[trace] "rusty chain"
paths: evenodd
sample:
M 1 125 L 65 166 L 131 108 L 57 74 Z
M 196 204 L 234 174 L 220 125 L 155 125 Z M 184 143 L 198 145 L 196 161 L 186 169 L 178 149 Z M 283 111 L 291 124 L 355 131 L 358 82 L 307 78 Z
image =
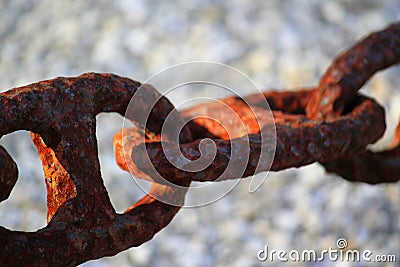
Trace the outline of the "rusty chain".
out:
M 335 172 L 347 180 L 371 183 L 370 184 L 400 181 L 400 123 L 390 149 L 382 152 L 371 152 L 365 147 L 378 140 L 385 132 L 385 118 L 384 109 L 372 99 L 356 93 L 375 72 L 400 62 L 400 23 L 394 23 L 383 30 L 370 35 L 336 58 L 321 79 L 317 88 L 285 92 L 267 92 L 260 94 L 249 95 L 243 98 L 231 97 L 221 100 L 237 114 L 246 129 L 245 133 L 238 130 L 228 134 L 227 130 L 213 120 L 203 117 L 192 120 L 182 128 L 177 145 L 186 158 L 193 161 L 202 156 L 199 144 L 203 138 L 212 138 L 216 146 L 216 156 L 209 166 L 197 172 L 191 172 L 174 167 L 167 159 L 168 145 L 176 142 L 170 134 L 161 131 L 164 120 L 172 113 L 175 120 L 183 121 L 198 112 L 223 121 L 230 117 L 212 103 L 202 104 L 180 112 L 176 111 L 171 103 L 151 86 L 111 74 L 90 73 L 71 78 L 61 77 L 13 89 L 0 94 L 0 137 L 18 130 L 28 130 L 40 156 L 44 171 L 47 191 L 48 225 L 42 229 L 31 233 L 9 230 L 0 226 L 0 262 L 2 266 L 28 265 L 50 265 L 73 266 L 92 259 L 113 255 L 130 247 L 139 245 L 149 240 L 159 231 L 168 224 L 183 204 L 186 191 L 191 181 L 210 181 L 248 177 L 258 172 L 271 170 L 275 171 L 320 162 L 328 172 Z M 123 129 L 114 136 L 114 147 L 117 163 L 123 169 L 132 171 L 136 177 L 151 180 L 153 184 L 148 194 L 121 214 L 116 213 L 111 203 L 100 173 L 95 128 L 96 123 L 95 116 L 102 112 L 116 112 L 124 116 L 129 102 L 139 88 L 144 88 L 147 95 L 141 99 L 140 106 L 146 106 L 151 99 L 159 99 L 151 111 L 148 121 L 142 122 L 134 115 L 126 118 L 143 127 Z M 18 172 L 16 164 L 6 150 L 0 146 L 0 201 L 7 199 L 17 180 Z M 266 163 L 262 154 L 261 129 L 275 127 L 277 136 L 275 156 L 271 164 Z M 220 177 L 228 165 L 233 148 L 239 153 L 249 150 L 250 156 L 243 174 L 239 177 L 232 172 Z M 267 100 L 273 112 L 274 122 L 262 116 L 265 111 L 260 103 Z M 233 140 L 240 145 L 244 137 L 249 140 L 249 147 L 231 146 Z M 169 204 L 159 201 L 157 195 L 170 200 Z M 163 179 L 155 178 L 153 167 Z M 181 185 L 179 191 L 168 182 Z M 150 154 L 150 163 L 143 158 Z M 137 106 L 136 114 L 142 110 Z M 257 108 L 250 109 L 249 103 Z

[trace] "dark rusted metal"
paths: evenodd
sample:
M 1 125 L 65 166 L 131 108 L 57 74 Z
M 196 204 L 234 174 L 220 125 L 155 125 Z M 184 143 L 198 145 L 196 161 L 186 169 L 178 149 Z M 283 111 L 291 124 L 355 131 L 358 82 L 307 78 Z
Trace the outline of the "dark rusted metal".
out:
M 357 92 L 370 77 L 378 71 L 400 62 L 400 23 L 398 22 L 390 25 L 384 30 L 371 34 L 344 53 L 336 58 L 320 80 L 319 89 L 312 95 L 306 108 L 308 118 L 331 118 L 347 112 L 353 101 Z M 323 164 L 327 171 L 336 173 L 348 180 L 364 182 L 373 184 L 387 182 L 395 182 L 400 180 L 400 162 L 399 149 L 398 145 L 400 141 L 400 122 L 393 142 L 394 145 L 390 150 L 377 153 L 368 150 L 354 157 L 346 156 L 340 159 Z
M 17 180 L 18 175 L 18 171 L 16 163 L 13 160 L 6 150 L 1 146 L 0 147 L 0 202 L 8 198 Z
M 385 29 L 371 34 L 335 59 L 321 79 L 319 85 L 319 89 L 311 98 L 307 106 L 307 116 L 310 118 L 325 118 L 339 116 L 348 110 L 358 91 L 371 76 L 378 71 L 386 68 L 400 61 L 400 23 L 398 22 L 389 26 Z
M 258 133 L 261 126 L 268 127 L 262 119 L 257 121 L 262 110 L 250 110 L 241 98 L 228 98 L 221 101 L 237 112 L 247 131 L 231 135 L 229 140 L 226 130 L 214 120 L 224 121 L 228 117 L 224 112 L 215 108 L 213 104 L 204 104 L 182 112 L 183 116 L 204 115 L 212 119 L 202 118 L 189 123 L 193 136 L 198 139 L 209 137 L 214 138 L 217 149 L 216 157 L 209 167 L 196 173 L 186 171 L 175 168 L 167 159 L 168 146 L 156 142 L 148 143 L 144 152 L 144 146 L 137 146 L 138 140 L 132 142 L 128 151 L 133 153 L 131 164 L 138 166 L 137 172 L 151 174 L 146 179 L 155 180 L 154 169 L 166 179 L 176 184 L 189 178 L 198 181 L 208 181 L 230 179 L 252 175 L 260 164 L 258 171 L 272 170 L 276 171 L 292 167 L 300 167 L 317 161 L 325 163 L 329 171 L 337 170 L 339 174 L 344 173 L 340 166 L 345 165 L 339 160 L 335 164 L 334 160 L 349 158 L 357 162 L 371 157 L 370 153 L 377 157 L 378 155 L 371 152 L 364 152 L 366 145 L 374 142 L 383 135 L 385 128 L 384 111 L 377 103 L 370 99 L 355 95 L 361 86 L 377 71 L 399 62 L 400 58 L 400 23 L 396 23 L 379 32 L 371 34 L 334 60 L 323 77 L 317 90 L 300 90 L 296 92 L 267 92 L 263 94 L 270 104 L 274 112 L 277 136 L 276 154 L 272 166 L 262 163 L 263 156 L 260 157 L 260 141 L 262 137 Z M 241 176 L 238 171 L 223 173 L 227 166 L 232 161 L 231 156 L 232 152 L 245 154 L 250 149 L 247 167 Z M 179 146 L 183 155 L 192 160 L 200 158 L 199 139 L 193 142 Z M 260 95 L 244 97 L 248 104 L 255 105 L 262 102 Z M 390 157 L 391 166 L 387 172 L 389 177 L 393 170 L 393 154 L 379 154 L 379 157 Z M 366 177 L 350 178 L 346 171 L 346 177 L 350 180 L 372 182 Z M 392 182 L 397 180 L 392 177 L 381 178 L 380 182 Z M 231 149 L 233 140 L 243 144 Z M 163 179 L 156 178 L 157 183 L 166 183 Z M 151 154 L 151 162 L 143 159 Z M 388 166 L 389 158 L 380 166 Z M 347 166 L 352 164 L 347 161 Z M 250 144 L 246 141 L 250 138 Z
M 220 109 L 216 103 L 203 104 L 178 113 L 170 102 L 150 86 L 111 74 L 101 74 L 89 73 L 73 78 L 62 77 L 17 88 L 0 94 L 0 136 L 19 130 L 31 131 L 31 137 L 38 150 L 43 166 L 48 195 L 48 226 L 33 233 L 12 231 L 0 226 L 0 266 L 31 265 L 73 266 L 92 259 L 113 255 L 130 247 L 139 245 L 149 240 L 161 229 L 167 225 L 183 204 L 186 191 L 191 181 L 209 181 L 247 177 L 257 172 L 270 170 L 277 171 L 292 167 L 298 167 L 320 161 L 328 171 L 337 173 L 347 180 L 371 183 L 394 182 L 400 180 L 400 123 L 390 150 L 376 153 L 366 150 L 366 146 L 381 137 L 385 129 L 384 110 L 374 100 L 356 94 L 362 85 L 377 71 L 399 62 L 400 58 L 400 24 L 396 23 L 379 32 L 372 34 L 335 59 L 321 80 L 318 88 L 288 92 L 267 92 L 242 98 L 232 97 L 221 100 L 238 117 L 234 120 L 231 113 Z M 95 132 L 95 116 L 101 112 L 117 112 L 133 121 L 137 127 L 130 129 L 123 129 L 114 136 L 114 146 L 117 162 L 121 168 L 131 171 L 136 177 L 146 179 L 154 182 L 148 194 L 121 214 L 115 212 L 101 178 Z M 181 123 L 191 117 L 201 115 L 184 126 L 177 141 L 182 154 L 189 160 L 197 160 L 202 156 L 199 146 L 201 139 L 212 138 L 216 146 L 216 157 L 206 169 L 195 172 L 185 171 L 173 166 L 167 159 L 165 155 L 174 143 L 173 133 L 161 131 L 164 122 L 170 114 Z M 5 149 L 0 146 L 0 201 L 7 199 L 17 179 L 18 173 L 17 166 Z M 277 140 L 276 151 L 266 147 L 267 152 L 275 152 L 274 161 L 269 161 L 271 155 L 263 154 L 262 138 L 269 138 L 270 131 L 276 131 Z M 228 164 L 239 165 L 241 158 L 232 159 L 231 153 L 250 154 L 242 173 L 235 169 L 224 173 Z M 130 100 L 135 95 L 141 101 L 125 114 Z M 266 114 L 265 99 L 269 102 L 274 118 L 273 122 Z M 146 107 L 156 103 L 145 120 Z M 166 181 L 182 185 L 180 189 L 170 185 Z M 155 174 L 153 167 L 163 176 Z M 168 204 L 161 202 L 160 198 L 167 200 Z M 144 157 L 149 155 L 151 164 Z M 221 125 L 225 120 L 230 123 Z
M 372 184 L 396 182 L 400 180 L 400 148 L 398 145 L 397 147 L 386 151 L 375 153 L 368 150 L 354 157 L 344 157 L 334 161 L 323 163 L 323 165 L 328 172 L 333 172 L 350 181 L 357 182 L 362 182 Z
M 304 101 L 300 98 L 293 97 L 298 92 L 289 92 L 279 93 L 275 92 L 270 94 L 255 95 L 259 98 L 273 99 L 276 104 L 274 114 L 277 137 L 277 144 L 275 157 L 271 167 L 271 171 L 277 171 L 292 167 L 299 167 L 318 161 L 326 161 L 357 154 L 363 151 L 368 144 L 373 143 L 383 135 L 385 129 L 384 110 L 374 100 L 359 96 L 352 111 L 345 115 L 337 118 L 322 120 L 308 120 L 305 115 L 299 114 L 295 115 L 286 113 L 286 104 L 290 111 L 294 107 L 300 113 L 305 111 Z M 194 137 L 202 135 L 214 138 L 217 149 L 217 154 L 215 159 L 209 167 L 199 172 L 190 172 L 181 170 L 173 166 L 167 159 L 165 155 L 166 151 L 159 142 L 152 142 L 147 144 L 147 151 L 142 151 L 141 147 L 135 147 L 139 139 L 133 137 L 138 133 L 124 129 L 126 137 L 127 153 L 133 151 L 131 164 L 139 166 L 138 172 L 149 173 L 154 168 L 167 180 L 174 183 L 178 183 L 189 178 L 194 181 L 208 181 L 230 179 L 237 179 L 239 171 L 234 169 L 229 173 L 221 175 L 232 160 L 230 156 L 233 152 L 231 148 L 231 141 L 244 144 L 240 146 L 236 146 L 238 154 L 246 152 L 250 144 L 250 156 L 247 167 L 241 177 L 246 177 L 254 174 L 257 166 L 261 164 L 259 171 L 267 171 L 270 166 L 263 166 L 263 159 L 260 155 L 261 138 L 257 122 L 254 116 L 241 116 L 242 121 L 249 130 L 244 136 L 233 136 L 236 140 L 228 139 L 224 127 L 215 123 L 215 119 L 225 118 L 223 112 L 213 109 L 212 103 L 206 113 L 211 119 L 194 120 L 190 126 Z M 181 145 L 180 148 L 184 156 L 192 161 L 200 157 L 199 143 L 202 139 L 198 139 L 193 142 Z M 230 98 L 221 101 L 227 104 L 233 109 L 242 109 L 243 101 L 237 98 Z M 207 105 L 204 104 L 182 112 L 183 116 L 191 117 L 192 114 L 201 114 Z M 311 90 L 308 91 L 299 91 L 298 94 L 303 97 L 310 97 L 315 91 Z M 272 127 L 267 123 L 259 120 L 260 127 Z M 144 158 L 152 154 L 150 166 Z M 237 125 L 232 125 L 232 129 L 238 129 Z M 117 154 L 117 160 L 124 158 Z M 166 183 L 162 180 L 155 180 L 159 183 Z M 118 134 L 115 138 L 116 141 L 122 134 Z M 247 137 L 251 142 L 247 145 Z M 138 178 L 143 176 L 137 174 Z M 250 99 L 256 96 L 249 96 Z M 261 112 L 256 110 L 255 113 Z
M 400 122 L 397 127 L 395 136 L 392 143 L 392 148 L 386 151 L 378 152 L 373 152 L 369 150 L 359 154 L 355 157 L 344 157 L 336 160 L 323 163 L 323 165 L 328 172 L 333 172 L 350 181 L 359 182 L 363 182 L 371 184 L 375 184 L 387 182 L 395 182 L 400 181 Z
M 162 185 L 154 184 L 149 192 L 154 196 L 161 195 L 176 205 L 169 205 L 147 195 L 122 214 L 117 214 L 112 206 L 101 177 L 97 153 L 95 117 L 99 112 L 113 112 L 124 113 L 131 98 L 141 84 L 112 74 L 100 74 L 88 73 L 75 78 L 58 78 L 11 90 L 0 95 L 1 110 L 0 121 L 0 136 L 21 129 L 33 131 L 32 138 L 38 149 L 43 165 L 48 193 L 48 225 L 34 233 L 13 231 L 0 227 L 0 262 L 2 266 L 27 266 L 31 265 L 50 266 L 74 266 L 85 261 L 115 254 L 130 247 L 139 245 L 149 240 L 161 229 L 167 225 L 183 203 L 185 191 Z M 1 171 L 1 191 L 3 198 L 8 196 L 17 176 L 15 164 L 4 149 L 0 149 Z M 157 123 L 149 123 L 149 129 L 159 129 L 159 123 L 174 107 L 164 97 L 151 115 Z M 189 129 L 184 129 L 185 135 L 179 140 L 183 143 L 191 140 Z

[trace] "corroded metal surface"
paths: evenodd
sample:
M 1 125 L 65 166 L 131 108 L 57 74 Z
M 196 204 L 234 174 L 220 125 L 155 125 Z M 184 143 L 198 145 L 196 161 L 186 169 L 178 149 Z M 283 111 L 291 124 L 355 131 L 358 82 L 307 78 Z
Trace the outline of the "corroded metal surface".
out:
M 397 127 L 395 136 L 392 143 L 392 147 L 389 150 L 380 152 L 373 152 L 369 150 L 363 152 L 357 155 L 357 157 L 345 157 L 329 162 L 323 163 L 323 165 L 328 172 L 333 172 L 348 180 L 353 181 L 365 182 L 371 184 L 376 184 L 386 182 L 396 182 L 400 180 L 400 122 Z
M 384 110 L 374 100 L 359 96 L 358 103 L 349 114 L 336 118 L 323 120 L 310 120 L 305 115 L 297 114 L 288 114 L 285 109 L 285 105 L 276 105 L 273 113 L 277 135 L 277 144 L 275 157 L 271 167 L 271 171 L 277 171 L 292 167 L 299 167 L 318 161 L 324 162 L 348 156 L 353 156 L 363 151 L 368 144 L 373 143 L 383 135 L 385 129 Z M 137 133 L 133 130 L 125 129 L 126 143 L 130 144 L 125 157 L 129 158 L 129 153 L 132 153 L 132 160 L 128 159 L 129 163 L 139 167 L 138 172 L 149 173 L 153 167 L 167 180 L 174 183 L 188 179 L 196 181 L 208 181 L 240 178 L 237 171 L 221 175 L 232 160 L 230 156 L 232 154 L 231 145 L 232 140 L 244 145 L 236 147 L 238 154 L 247 152 L 248 147 L 246 138 L 250 139 L 250 156 L 247 167 L 241 177 L 246 177 L 254 174 L 257 167 L 260 162 L 261 138 L 258 126 L 271 127 L 270 122 L 258 121 L 258 125 L 253 116 L 242 116 L 242 122 L 249 128 L 247 137 L 235 136 L 236 140 L 226 139 L 225 128 L 211 120 L 203 118 L 190 125 L 194 136 L 213 137 L 217 148 L 217 153 L 216 157 L 210 166 L 200 172 L 192 172 L 184 171 L 174 167 L 166 158 L 167 149 L 158 142 L 147 143 L 147 151 L 142 151 L 140 147 L 134 148 L 139 140 L 133 137 Z M 305 111 L 305 107 L 300 98 L 292 98 L 296 93 L 274 93 L 270 94 L 266 93 L 260 97 L 273 98 L 276 103 L 287 103 L 289 108 L 296 106 L 297 111 Z M 198 139 L 192 142 L 180 145 L 180 149 L 185 157 L 194 160 L 200 157 L 199 143 L 202 139 Z M 231 105 L 232 109 L 241 108 L 241 99 L 230 98 L 222 101 Z M 211 107 L 206 113 L 213 119 L 223 117 L 223 113 Z M 204 104 L 185 111 L 181 114 L 188 116 L 192 113 L 197 113 L 206 106 Z M 116 150 L 117 160 L 121 165 L 126 163 L 119 154 L 122 150 Z M 311 90 L 298 92 L 302 96 L 310 96 L 316 91 Z M 262 164 L 257 171 L 267 171 L 269 167 Z M 150 166 L 144 158 L 152 154 Z M 115 136 L 115 143 L 120 138 L 121 132 Z M 163 183 L 162 179 L 156 182 Z M 138 178 L 143 176 L 137 174 Z
M 319 84 L 319 89 L 311 98 L 307 106 L 307 116 L 310 118 L 322 118 L 339 116 L 345 112 L 350 106 L 355 97 L 357 92 L 372 75 L 377 72 L 399 62 L 400 56 L 400 22 L 389 25 L 386 29 L 371 34 L 346 51 L 336 58 L 322 77 Z
M 31 130 L 31 137 L 38 150 L 43 166 L 48 196 L 48 226 L 33 233 L 12 231 L 0 226 L 0 266 L 30 265 L 51 266 L 73 266 L 89 260 L 112 255 L 147 241 L 168 224 L 184 203 L 185 194 L 191 181 L 210 181 L 246 177 L 260 171 L 277 171 L 292 167 L 299 167 L 318 161 L 329 171 L 337 173 L 347 180 L 371 183 L 394 182 L 400 180 L 400 124 L 390 150 L 376 153 L 366 150 L 366 146 L 381 137 L 385 130 L 384 111 L 374 100 L 356 94 L 362 85 L 377 71 L 399 62 L 400 58 L 400 24 L 396 23 L 362 40 L 335 60 L 322 78 L 317 89 L 306 89 L 290 92 L 267 92 L 242 98 L 232 97 L 221 100 L 237 116 L 235 121 L 229 112 L 221 110 L 215 103 L 206 103 L 178 113 L 170 102 L 150 86 L 111 74 L 90 73 L 71 78 L 61 77 L 13 89 L 0 94 L 0 136 L 19 130 Z M 130 129 L 123 129 L 114 136 L 114 147 L 117 162 L 121 168 L 132 172 L 136 177 L 146 179 L 154 182 L 148 194 L 121 214 L 117 214 L 111 204 L 100 173 L 96 136 L 95 116 L 102 112 L 117 112 L 134 122 L 137 127 Z M 176 144 L 187 159 L 194 161 L 202 156 L 200 144 L 204 138 L 212 138 L 217 152 L 209 167 L 195 172 L 189 172 L 173 166 L 165 156 L 169 148 Z M 18 173 L 17 166 L 5 149 L 0 146 L 0 200 L 7 199 L 17 179 Z M 183 122 L 194 115 L 200 115 L 184 126 L 175 141 L 172 133 L 162 131 L 163 123 L 171 113 L 175 121 Z M 277 140 L 274 161 L 270 164 L 263 153 L 262 140 L 271 131 L 276 131 Z M 236 171 L 224 172 L 228 163 L 237 160 L 230 157 L 233 152 L 240 154 L 250 153 L 243 172 L 240 176 Z M 274 121 L 264 115 L 266 110 L 262 104 L 267 99 L 274 114 Z M 133 95 L 139 96 L 140 103 L 125 113 Z M 147 120 L 142 120 L 144 109 L 154 103 Z M 229 128 L 219 122 L 230 120 Z M 167 181 L 179 184 L 181 189 L 170 185 Z M 159 201 L 159 197 L 165 200 L 170 204 Z M 154 167 L 160 175 L 154 175 Z M 150 164 L 144 157 L 150 157 Z
M 185 191 L 179 191 L 167 186 L 154 184 L 149 192 L 153 195 L 163 195 L 177 205 L 168 205 L 157 200 L 148 194 L 122 214 L 117 214 L 112 206 L 100 174 L 95 127 L 95 116 L 101 112 L 117 112 L 123 115 L 132 96 L 141 84 L 112 74 L 98 74 L 90 73 L 74 78 L 58 78 L 11 90 L 0 95 L 2 107 L 0 121 L 0 135 L 23 129 L 32 131 L 32 138 L 38 149 L 43 165 L 48 193 L 48 226 L 33 233 L 13 231 L 0 227 L 0 261 L 2 266 L 27 266 L 31 265 L 50 266 L 74 266 L 85 261 L 115 254 L 130 247 L 139 245 L 149 240 L 161 229 L 167 225 L 183 203 Z M 1 195 L 7 197 L 16 179 L 17 173 L 15 164 L 2 148 L 0 156 L 2 166 L 1 175 Z M 150 123 L 149 129 L 157 129 L 157 123 L 174 108 L 164 97 L 151 116 L 158 117 L 155 124 Z M 187 134 L 179 141 L 184 143 L 191 140 L 189 130 L 184 130 Z
M 8 198 L 17 180 L 18 175 L 18 171 L 16 163 L 13 160 L 6 150 L 1 146 L 0 147 L 0 197 L 0 201 L 2 201 Z
M 225 128 L 214 121 L 215 117 L 223 121 L 230 117 L 221 110 L 215 109 L 213 103 L 200 105 L 182 112 L 183 117 L 198 113 L 208 115 L 211 119 L 204 118 L 195 120 L 189 123 L 193 136 L 199 139 L 207 137 L 215 138 L 217 153 L 210 167 L 195 173 L 180 170 L 171 165 L 165 154 L 169 151 L 161 143 L 153 142 L 146 145 L 146 151 L 133 142 L 128 145 L 135 167 L 139 166 L 136 172 L 151 173 L 155 169 L 166 180 L 176 183 L 188 179 L 199 181 L 209 181 L 239 178 L 237 172 L 223 173 L 227 166 L 232 160 L 230 156 L 233 152 L 245 154 L 250 148 L 250 156 L 246 169 L 239 177 L 248 177 L 258 171 L 272 170 L 277 171 L 292 167 L 300 167 L 317 161 L 323 164 L 328 171 L 336 173 L 351 181 L 371 183 L 396 182 L 400 179 L 400 159 L 396 148 L 380 153 L 365 151 L 367 145 L 376 141 L 382 136 L 385 130 L 384 110 L 374 100 L 355 95 L 361 87 L 374 73 L 400 61 L 400 23 L 395 23 L 383 30 L 370 35 L 336 58 L 323 76 L 317 89 L 302 90 L 290 92 L 267 92 L 262 95 L 250 95 L 241 99 L 233 97 L 221 100 L 238 114 L 245 126 L 245 132 L 239 131 L 228 139 Z M 268 100 L 274 115 L 277 137 L 277 144 L 275 158 L 271 166 L 262 162 L 263 158 L 260 153 L 262 135 L 257 134 L 261 127 L 269 127 L 269 122 L 262 121 L 262 110 L 257 109 L 250 111 L 245 103 L 262 107 L 263 97 Z M 182 152 L 191 161 L 200 157 L 199 140 L 179 146 Z M 243 146 L 235 146 L 236 151 L 231 150 L 231 143 L 234 139 Z M 150 164 L 144 159 L 144 155 L 152 155 Z M 399 126 L 394 142 L 399 139 Z M 161 184 L 165 180 L 156 179 Z M 377 170 L 369 171 L 376 166 Z M 251 140 L 249 145 L 247 139 Z

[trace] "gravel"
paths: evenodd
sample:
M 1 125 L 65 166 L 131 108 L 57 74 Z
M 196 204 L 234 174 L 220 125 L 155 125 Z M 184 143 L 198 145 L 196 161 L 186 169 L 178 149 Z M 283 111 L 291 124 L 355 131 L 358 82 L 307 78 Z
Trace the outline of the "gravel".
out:
M 399 19 L 400 5 L 398 0 L 284 1 L 124 1 L 49 1 L 6 0 L 0 2 L 0 87 L 2 91 L 18 86 L 58 76 L 74 76 L 89 71 L 114 73 L 142 81 L 169 66 L 195 60 L 220 62 L 235 67 L 247 75 L 258 85 L 264 88 L 291 88 L 315 85 L 334 56 L 364 35 Z M 169 225 L 150 241 L 137 248 L 130 249 L 115 256 L 87 262 L 83 266 L 282 266 L 282 261 L 262 262 L 257 259 L 257 252 L 267 246 L 271 250 L 337 249 L 336 242 L 339 238 L 346 238 L 349 249 L 370 250 L 377 254 L 395 254 L 400 262 L 400 184 L 375 186 L 349 183 L 334 175 L 326 174 L 320 166 L 314 165 L 270 174 L 260 190 L 253 194 L 248 193 L 248 180 L 243 180 L 224 198 L 205 207 L 182 209 Z M 9 199 L 0 205 L 0 225 L 15 230 L 34 231 L 46 225 L 46 195 L 40 161 L 26 131 L 4 136 L 1 141 L 19 165 L 20 177 Z M 98 138 L 102 173 L 113 203 L 118 211 L 122 211 L 144 194 L 129 175 L 120 170 L 115 163 L 111 143 L 113 134 L 122 127 L 122 118 L 114 114 L 103 114 L 98 117 Z M 363 93 L 373 96 L 387 108 L 388 128 L 383 139 L 373 147 L 380 149 L 389 143 L 400 114 L 400 93 L 396 85 L 400 84 L 400 67 L 394 67 L 373 77 L 363 89 Z M 325 262 L 292 262 L 290 266 L 364 266 L 364 263 Z M 189 98 L 196 93 L 187 92 L 184 96 Z

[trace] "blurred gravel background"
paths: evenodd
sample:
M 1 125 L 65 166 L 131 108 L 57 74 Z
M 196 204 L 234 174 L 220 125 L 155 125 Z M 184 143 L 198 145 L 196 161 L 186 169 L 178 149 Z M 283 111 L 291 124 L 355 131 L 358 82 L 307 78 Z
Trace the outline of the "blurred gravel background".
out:
M 285 1 L 122 1 L 57 1 L 1 0 L 0 5 L 0 87 L 2 91 L 14 87 L 58 76 L 75 76 L 87 71 L 110 72 L 142 81 L 168 66 L 194 60 L 208 60 L 228 64 L 241 70 L 263 88 L 292 88 L 316 84 L 334 56 L 364 35 L 400 18 L 400 4 L 399 0 Z M 333 175 L 327 175 L 320 166 L 314 164 L 300 169 L 272 173 L 257 193 L 248 195 L 248 181 L 244 180 L 227 196 L 214 204 L 199 208 L 181 210 L 169 226 L 144 245 L 122 252 L 115 256 L 85 263 L 81 266 L 283 266 L 278 262 L 261 262 L 257 260 L 257 251 L 267 245 L 271 249 L 314 249 L 319 251 L 330 247 L 335 248 L 337 238 L 346 238 L 351 249 L 371 250 L 375 253 L 396 254 L 398 263 L 385 266 L 398 266 L 400 259 L 400 184 L 373 186 L 349 183 Z M 2 138 L 0 143 L 7 148 L 19 165 L 20 177 L 11 197 L 0 205 L 0 225 L 13 229 L 33 231 L 45 226 L 46 210 L 46 194 L 40 162 L 27 132 L 17 132 Z M 123 211 L 143 194 L 128 174 L 121 171 L 115 164 L 111 143 L 113 134 L 122 127 L 122 118 L 114 113 L 98 116 L 98 134 L 102 172 L 113 202 L 118 211 Z M 362 91 L 377 98 L 388 110 L 388 129 L 377 149 L 388 143 L 400 114 L 400 67 L 396 67 L 376 75 Z M 322 263 L 290 263 L 286 266 L 365 266 L 360 263 L 326 262 Z

